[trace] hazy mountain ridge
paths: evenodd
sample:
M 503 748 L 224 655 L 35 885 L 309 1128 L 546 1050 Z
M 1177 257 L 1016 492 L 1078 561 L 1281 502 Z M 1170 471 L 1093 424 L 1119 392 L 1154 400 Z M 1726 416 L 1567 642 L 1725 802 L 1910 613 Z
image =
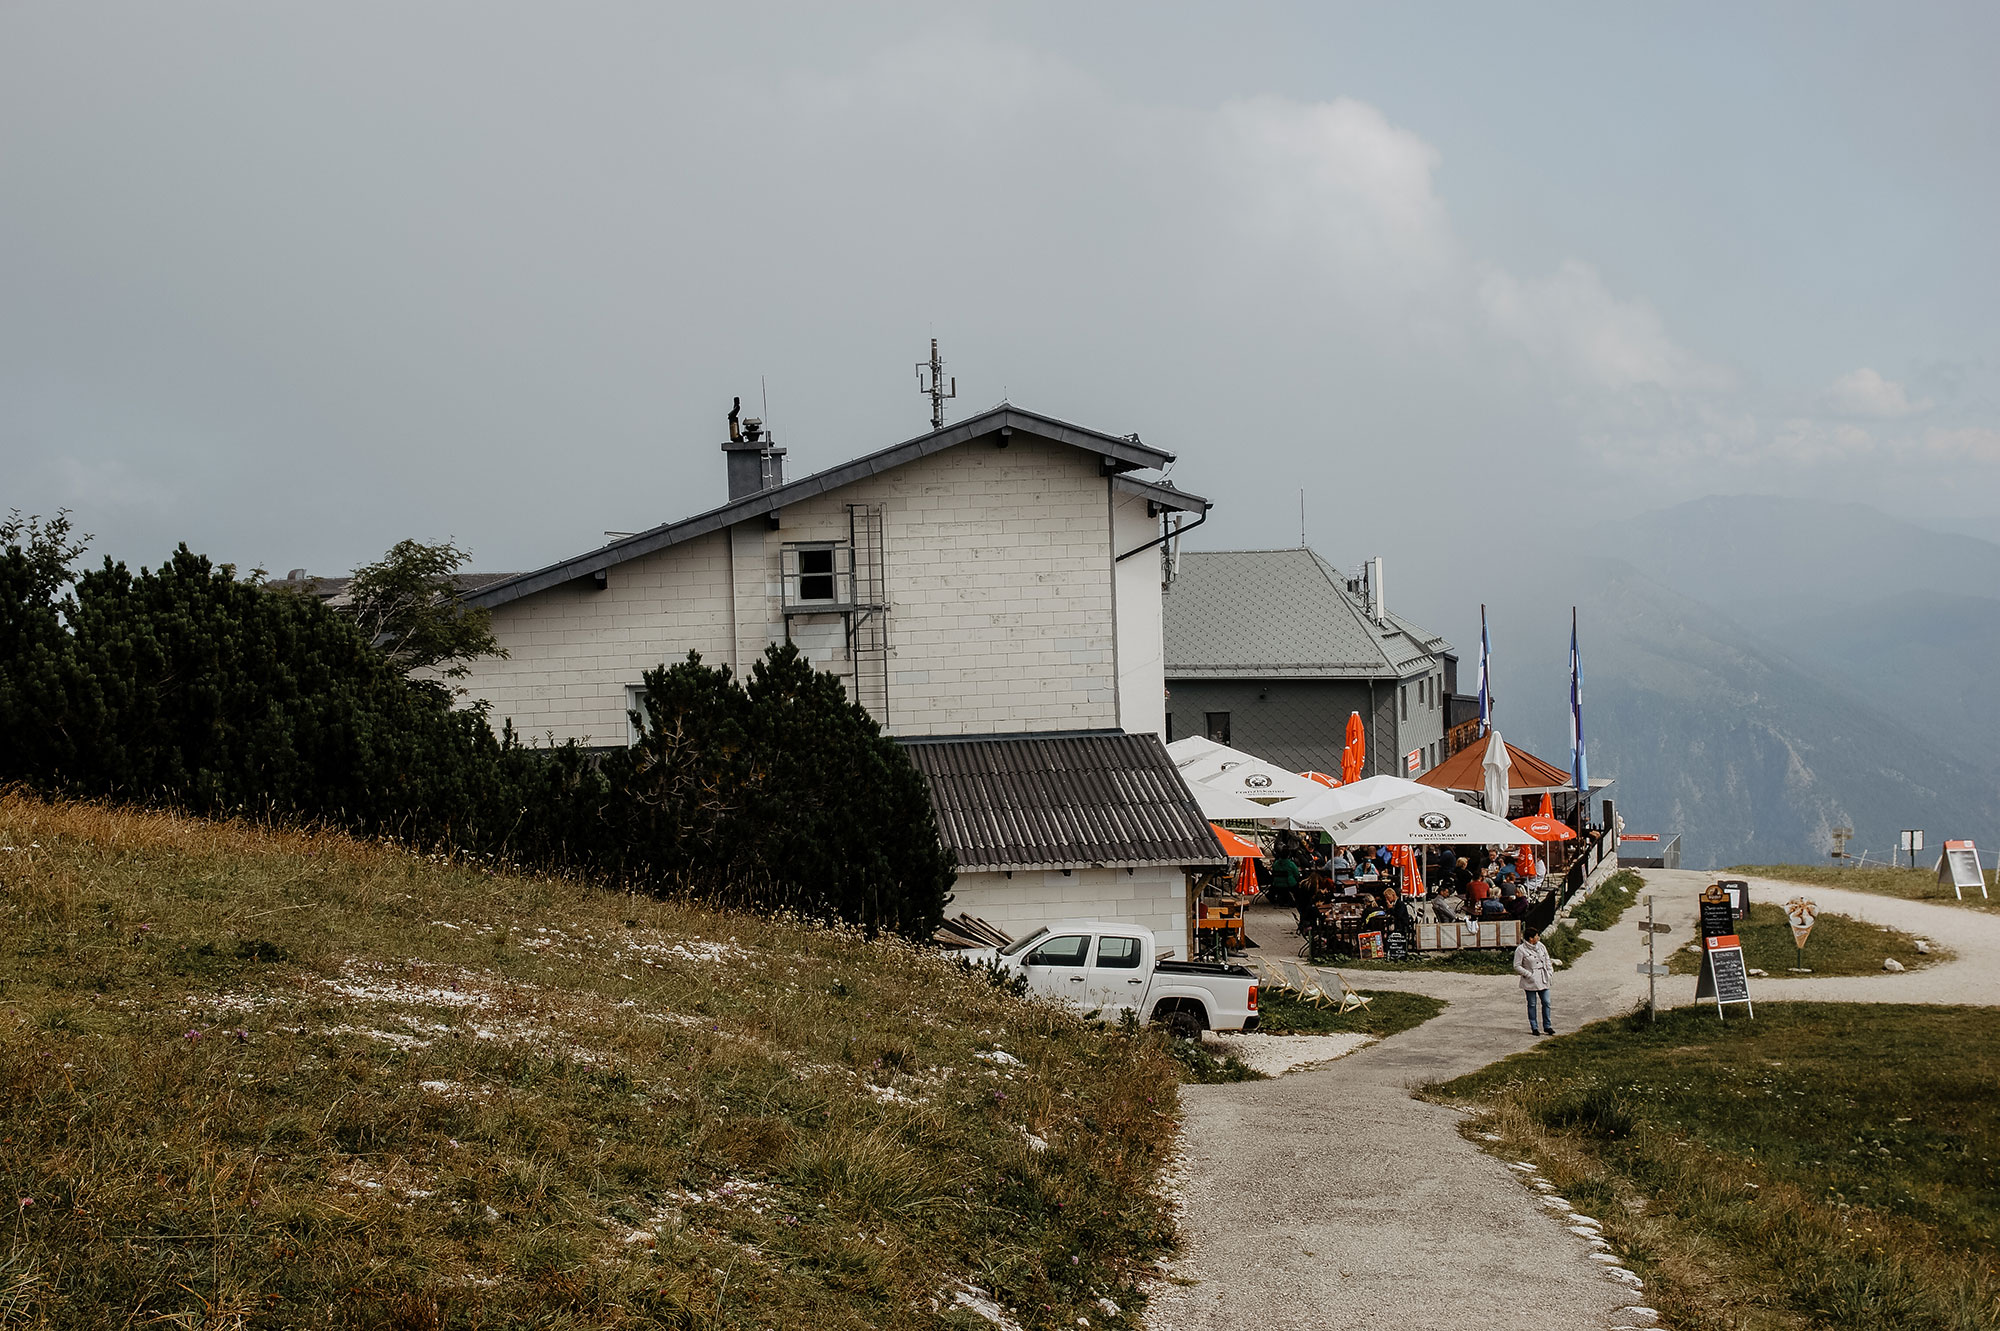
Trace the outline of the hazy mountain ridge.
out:
M 1856 828 L 1855 848 L 1886 856 L 1902 827 L 1924 827 L 1933 846 L 1947 836 L 2000 834 L 2000 782 L 1989 765 L 1949 751 L 1834 670 L 1809 668 L 1816 648 L 1792 635 L 1772 642 L 1723 611 L 1661 584 L 1624 561 L 1604 559 L 1575 581 L 1586 654 L 1586 725 L 1594 775 L 1618 777 L 1611 793 L 1632 831 L 1683 833 L 1686 862 L 1696 867 L 1754 860 L 1823 860 L 1836 825 Z M 1501 672 L 1500 728 L 1517 742 L 1560 762 L 1567 753 L 1567 725 L 1559 695 L 1545 684 L 1566 674 L 1566 659 L 1544 645 Z M 1515 673 L 1538 684 L 1533 697 L 1510 698 L 1505 683 Z M 1511 619 L 1507 597 L 1495 607 Z

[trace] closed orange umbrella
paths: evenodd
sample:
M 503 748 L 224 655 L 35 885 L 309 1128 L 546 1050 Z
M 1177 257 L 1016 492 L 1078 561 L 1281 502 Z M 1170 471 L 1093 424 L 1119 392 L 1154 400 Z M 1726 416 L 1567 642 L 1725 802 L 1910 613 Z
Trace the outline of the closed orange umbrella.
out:
M 1365 727 L 1357 712 L 1351 712 L 1346 728 L 1345 744 L 1342 757 L 1342 783 L 1350 783 L 1360 779 L 1364 768 L 1365 742 Z

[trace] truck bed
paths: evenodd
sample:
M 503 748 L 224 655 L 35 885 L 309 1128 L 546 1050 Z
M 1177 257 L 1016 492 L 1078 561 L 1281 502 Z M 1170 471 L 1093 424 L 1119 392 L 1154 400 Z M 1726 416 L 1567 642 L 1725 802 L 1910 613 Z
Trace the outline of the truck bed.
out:
M 1252 972 L 1240 965 L 1219 963 L 1167 960 L 1154 963 L 1156 973 L 1226 976 L 1252 978 Z

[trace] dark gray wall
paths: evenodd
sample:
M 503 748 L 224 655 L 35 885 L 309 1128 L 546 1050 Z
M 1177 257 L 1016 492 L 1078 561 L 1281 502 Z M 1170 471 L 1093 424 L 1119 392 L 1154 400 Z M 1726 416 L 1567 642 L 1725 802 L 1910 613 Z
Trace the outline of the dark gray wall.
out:
M 1411 682 L 1409 721 L 1401 721 L 1398 685 L 1385 681 L 1376 683 L 1372 707 L 1366 681 L 1305 681 L 1169 680 L 1167 706 L 1171 737 L 1207 736 L 1207 712 L 1231 713 L 1230 745 L 1297 771 L 1312 769 L 1338 774 L 1349 713 L 1359 711 L 1368 727 L 1370 765 L 1363 775 L 1406 775 L 1400 755 L 1422 744 L 1429 762 L 1430 746 L 1442 739 L 1442 708 L 1420 708 L 1415 682 Z

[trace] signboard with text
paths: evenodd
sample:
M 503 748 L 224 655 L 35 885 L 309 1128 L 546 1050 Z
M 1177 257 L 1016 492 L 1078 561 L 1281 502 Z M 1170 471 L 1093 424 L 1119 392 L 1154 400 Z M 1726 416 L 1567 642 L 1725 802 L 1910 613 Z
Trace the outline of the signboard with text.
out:
M 1748 985 L 1748 974 L 1743 955 L 1740 936 L 1736 933 L 1736 912 L 1729 894 L 1721 883 L 1705 888 L 1699 902 L 1702 952 L 1702 964 L 1695 997 L 1699 999 L 1714 998 L 1720 1017 L 1727 1003 L 1743 1003 L 1754 1017 Z
M 1956 897 L 1962 899 L 1965 888 L 1977 888 L 1983 897 L 1988 895 L 1976 847 L 1972 840 L 1946 840 L 1938 865 L 1938 882 L 1953 885 Z

